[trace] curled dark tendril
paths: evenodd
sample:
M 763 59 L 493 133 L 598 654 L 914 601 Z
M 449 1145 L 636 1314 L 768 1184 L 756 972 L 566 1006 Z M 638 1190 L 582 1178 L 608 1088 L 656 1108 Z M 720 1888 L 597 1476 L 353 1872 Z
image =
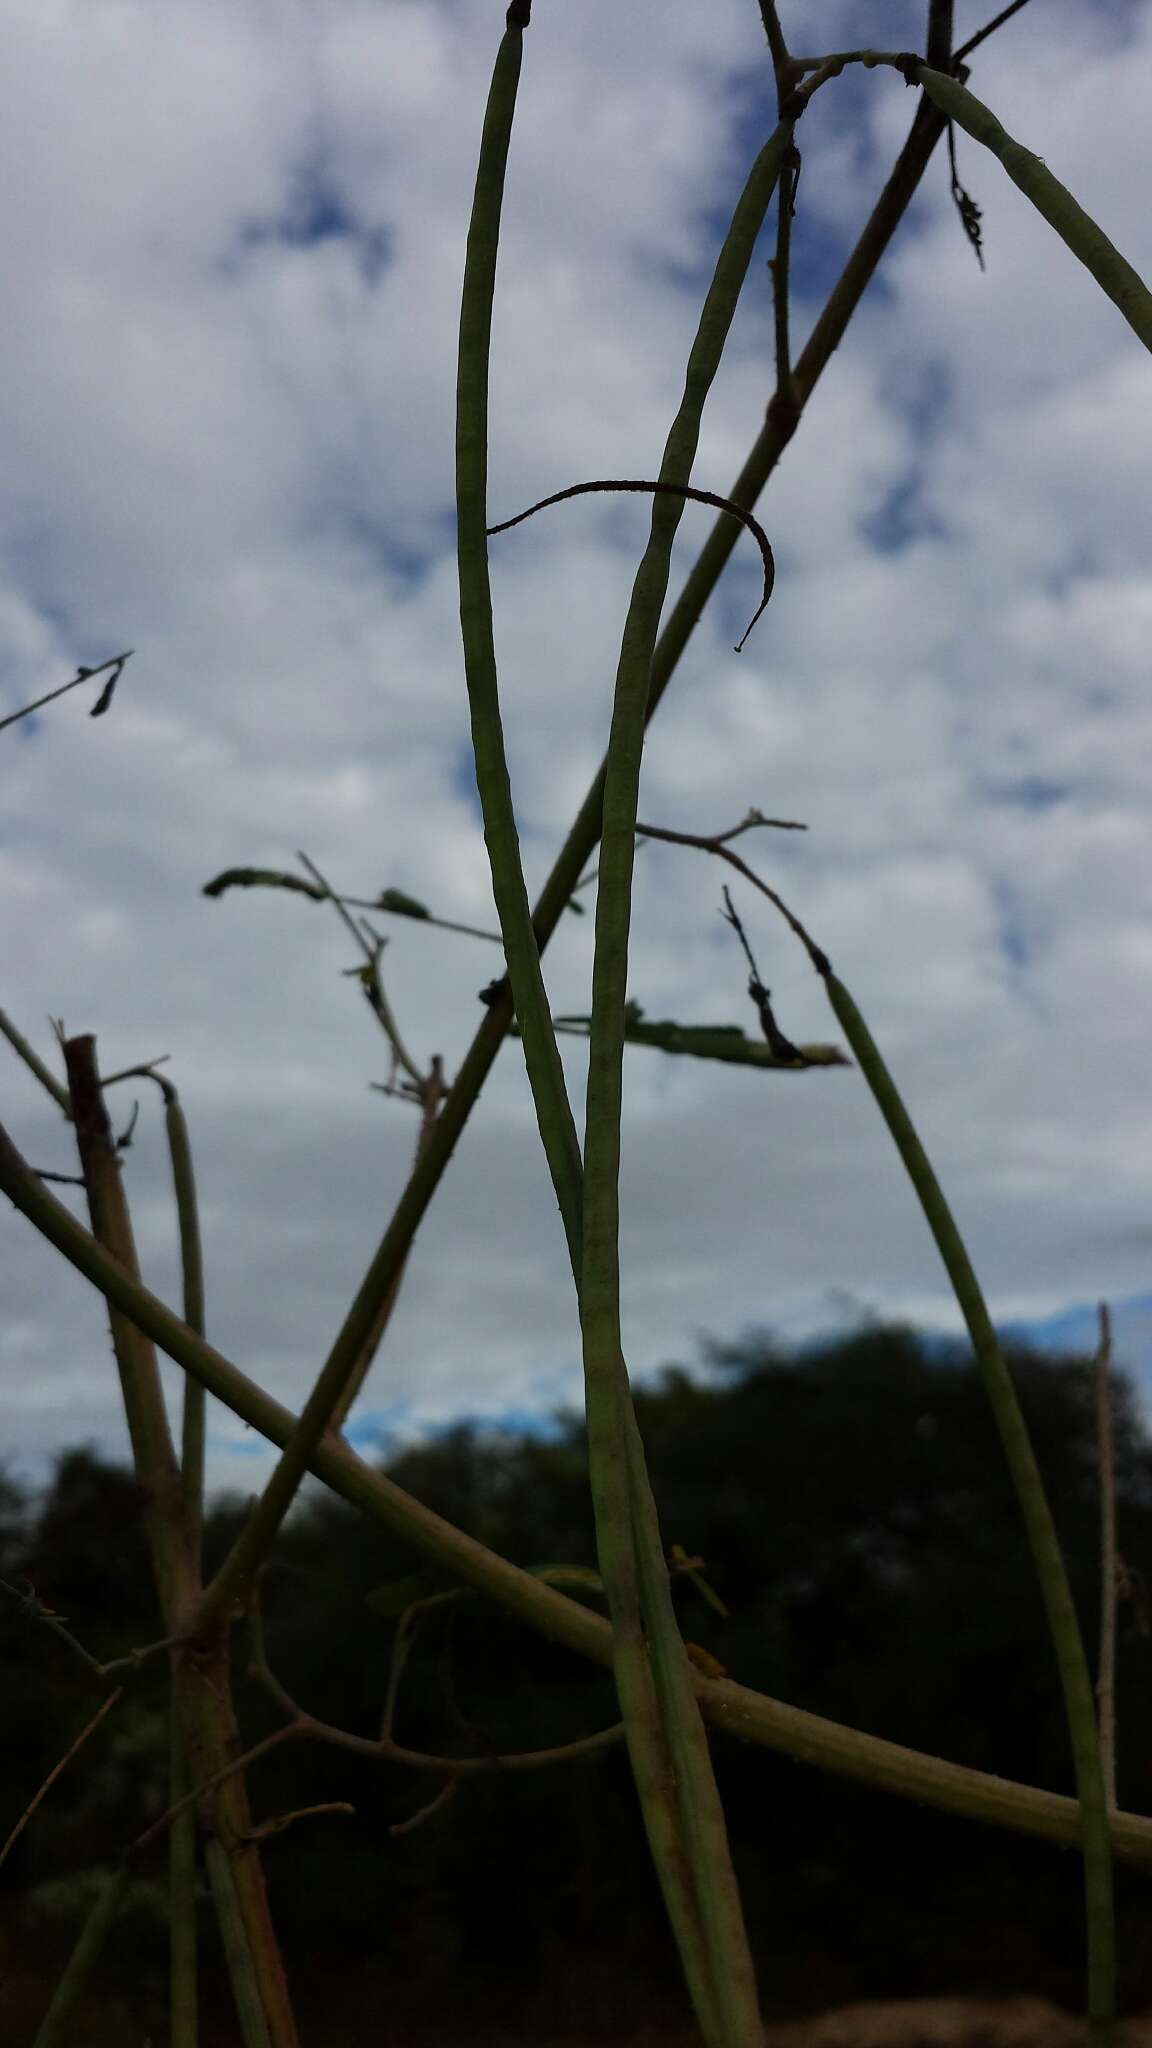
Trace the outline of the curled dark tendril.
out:
M 775 564 L 771 546 L 763 529 L 751 512 L 725 497 L 696 487 L 657 480 L 610 479 L 585 482 L 559 491 L 541 500 L 514 517 L 486 529 L 488 536 L 507 531 L 547 507 L 582 494 L 597 492 L 635 492 L 673 495 L 711 506 L 728 513 L 740 521 L 753 535 L 760 549 L 764 567 L 763 595 L 758 607 L 734 651 L 741 652 L 751 632 L 769 603 L 775 581 Z

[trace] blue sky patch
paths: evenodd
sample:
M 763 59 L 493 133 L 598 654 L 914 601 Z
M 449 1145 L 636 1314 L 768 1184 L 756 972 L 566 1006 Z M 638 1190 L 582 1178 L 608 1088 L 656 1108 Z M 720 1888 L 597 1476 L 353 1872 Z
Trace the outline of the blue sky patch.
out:
M 369 287 L 376 284 L 391 260 L 391 238 L 383 225 L 366 223 L 351 205 L 322 155 L 317 155 L 296 167 L 286 203 L 280 214 L 251 221 L 241 230 L 240 244 L 247 249 L 275 244 L 294 249 L 308 249 L 335 241 L 350 243 L 363 279 Z

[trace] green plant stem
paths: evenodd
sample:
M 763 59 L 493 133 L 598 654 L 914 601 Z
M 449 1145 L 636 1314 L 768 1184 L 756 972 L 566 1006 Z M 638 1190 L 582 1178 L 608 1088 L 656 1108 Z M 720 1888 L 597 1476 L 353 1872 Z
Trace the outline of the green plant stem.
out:
M 175 1087 L 157 1075 L 165 1100 L 165 1118 L 176 1205 L 181 1258 L 184 1321 L 201 1336 L 205 1328 L 203 1261 L 195 1178 L 187 1122 Z M 200 1549 L 203 1508 L 205 1401 L 204 1390 L 191 1380 L 185 1386 L 182 1427 L 181 1470 L 187 1534 L 198 1562 Z
M 1073 1756 L 1082 1825 L 1088 1948 L 1088 2011 L 1090 2040 L 1106 2048 L 1113 2035 L 1116 2011 L 1116 1970 L 1111 1835 L 1090 1673 L 1064 1560 L 1026 1425 L 983 1295 L 956 1223 L 893 1079 L 851 995 L 821 956 L 818 963 L 832 1007 L 893 1138 L 931 1230 L 968 1329 L 1009 1468 L 1040 1583 L 1064 1699 Z
M 600 1559 L 619 1645 L 617 1664 L 622 1703 L 633 1693 L 635 1721 L 648 1720 L 649 1803 L 656 1807 L 660 1775 L 673 1784 L 707 1970 L 709 2005 L 698 2011 L 708 2039 L 736 2045 L 762 2038 L 754 1975 L 707 1743 L 674 1614 L 656 1515 L 623 1359 L 620 1317 L 619 1216 L 620 1136 L 629 936 L 640 772 L 653 657 L 682 504 L 667 495 L 652 503 L 651 537 L 635 581 L 621 646 L 604 788 L 587 1092 L 581 1302 L 590 1467 Z M 758 236 L 792 142 L 794 121 L 782 120 L 754 164 L 717 262 L 687 367 L 683 400 L 668 437 L 660 472 L 661 484 L 687 485 L 697 449 L 703 405 L 715 376 Z
M 521 861 L 500 713 L 488 562 L 487 471 L 488 391 L 492 314 L 504 182 L 522 60 L 523 27 L 511 12 L 495 63 L 486 109 L 468 238 L 459 330 L 456 437 L 457 546 L 461 621 L 477 786 L 510 984 L 541 1134 L 569 1245 L 579 1240 L 581 1164 L 579 1146 L 543 981 Z
M 110 1319 L 137 1476 L 145 1492 L 145 1525 L 166 1632 L 178 1635 L 198 1619 L 201 1577 L 187 1521 L 182 1478 L 174 1455 L 152 1338 L 113 1304 Z M 299 2048 L 294 2021 L 272 1923 L 244 1785 L 238 1774 L 221 1783 L 210 1804 L 208 1846 L 217 1853 L 218 1876 L 213 1885 L 218 1911 L 229 1911 L 234 1925 L 222 1929 L 226 1943 L 243 1945 L 246 1959 L 244 1978 L 234 1977 L 238 2001 L 246 2000 L 248 1975 L 258 1984 L 269 2048 Z M 126 1279 L 140 1285 L 131 1219 L 99 1081 L 94 1037 L 87 1035 L 67 1040 L 64 1047 L 75 1130 L 95 1236 Z M 215 1777 L 238 1744 L 224 1631 L 200 1626 L 195 1641 L 178 1644 L 173 1658 L 173 1690 L 192 1784 Z M 228 1872 L 226 1886 L 218 1874 L 221 1855 Z
M 59 2048 L 65 2041 L 76 2006 L 99 1959 L 128 1887 L 130 1868 L 122 1865 L 108 1875 L 90 1910 L 64 1973 L 57 1984 L 49 2007 L 35 2037 L 33 2048 Z
M 66 1118 L 71 1119 L 70 1098 L 66 1087 L 52 1074 L 31 1045 L 4 1011 L 0 1009 L 0 1034 L 7 1038 L 13 1048 L 46 1090 L 58 1104 Z
M 988 108 L 955 79 L 922 65 L 914 67 L 914 75 L 939 111 L 997 156 L 1006 172 L 1106 292 L 1147 349 L 1152 350 L 1152 295 L 1142 279 L 1043 161 L 1012 138 Z
M 717 1681 L 694 1678 L 704 1715 L 712 1725 L 823 1770 L 947 1811 L 1071 1848 L 1081 1841 L 1078 1801 L 964 1767 L 855 1730 L 771 1699 L 731 1680 Z M 445 1570 L 552 1640 L 606 1669 L 612 1667 L 612 1632 L 608 1622 L 490 1550 L 434 1513 L 364 1461 L 339 1438 L 325 1437 L 308 1468 L 338 1496 L 421 1551 Z M 0 1126 L 0 1187 L 41 1232 L 106 1298 L 130 1316 L 178 1364 L 243 1421 L 280 1447 L 289 1442 L 297 1418 L 198 1335 L 110 1256 L 32 1171 Z M 1129 1862 L 1152 1870 L 1152 1819 L 1122 1812 L 1111 1817 L 1115 1852 Z
M 169 1835 L 169 1895 L 170 1901 L 169 1968 L 170 2048 L 198 2048 L 198 1984 L 196 1895 L 197 1873 L 197 1816 L 193 1805 L 177 1813 Z M 189 1788 L 182 1732 L 174 1685 L 170 1730 L 169 1757 L 170 1801 L 176 1806 Z
M 237 1893 L 234 1868 L 219 1837 L 209 1836 L 205 1851 L 207 1874 L 215 1905 L 244 2048 L 274 2048 L 242 1909 Z
M 1116 1806 L 1116 1770 L 1115 1677 L 1118 1568 L 1116 1533 L 1116 1497 L 1114 1439 L 1110 1382 L 1112 1347 L 1110 1310 L 1105 1302 L 1098 1303 L 1100 1334 L 1094 1367 L 1101 1533 L 1100 1569 L 1101 1587 L 1100 1632 L 1096 1691 L 1102 1771 L 1109 1811 Z
M 198 1834 L 196 1807 L 188 1806 L 176 1816 L 169 1838 L 169 1991 L 171 2048 L 198 2048 L 197 1868 Z M 174 1085 L 157 1075 L 165 1103 L 165 1119 L 176 1202 L 183 1285 L 183 1315 L 187 1325 L 202 1336 L 205 1328 L 203 1261 L 194 1170 L 186 1118 Z M 198 1592 L 200 1587 L 203 1506 L 206 1391 L 186 1374 L 184 1383 L 180 1471 L 183 1501 L 183 1520 Z M 176 1806 L 189 1788 L 180 1705 L 182 1680 L 178 1662 L 173 1660 L 170 1738 L 170 1798 Z
M 487 399 L 493 299 L 505 173 L 522 58 L 522 27 L 512 14 L 496 60 L 486 113 L 468 242 L 460 321 L 457 426 L 457 498 L 460 607 L 478 789 L 511 989 L 539 1126 L 580 1291 L 582 1179 L 579 1147 L 543 979 L 523 874 L 500 713 L 487 550 Z M 724 1927 L 723 1976 L 708 1941 L 717 1937 L 718 1921 L 707 1926 L 698 1894 L 715 1891 L 715 1840 L 693 1823 L 701 1791 L 671 1768 L 674 1752 L 690 1774 L 712 1773 L 702 1729 L 697 1751 L 669 1749 L 667 1715 L 687 1714 L 701 1725 L 689 1679 L 681 1675 L 678 1696 L 660 1700 L 642 1624 L 631 1498 L 642 1488 L 650 1508 L 641 1542 L 655 1545 L 657 1573 L 664 1570 L 640 1447 L 619 1459 L 629 1431 L 630 1398 L 620 1399 L 615 1357 L 608 1396 L 608 1444 L 596 1440 L 594 1388 L 589 1388 L 590 1447 L 602 1567 L 612 1613 L 616 1679 L 633 1767 L 654 1858 L 697 2013 L 709 2043 L 749 2043 L 760 2035 L 751 1965 L 720 1816 L 720 1842 L 736 1918 Z M 664 1613 L 649 1605 L 649 1639 L 671 1626 L 680 1663 L 685 1664 L 664 1575 Z M 617 1543 L 605 1525 L 605 1462 L 614 1474 L 606 1490 Z M 723 2016 L 726 2005 L 740 2016 L 741 2033 Z
M 186 1616 L 196 1589 L 182 1527 L 180 1480 L 153 1343 L 133 1322 L 113 1308 L 110 1319 L 112 1339 L 138 1480 L 145 1489 L 145 1523 L 157 1589 L 167 1628 L 175 1631 Z M 87 1035 L 66 1040 L 64 1046 L 74 1127 L 94 1234 L 132 1274 L 139 1274 L 133 1233 L 97 1069 L 94 1037 Z

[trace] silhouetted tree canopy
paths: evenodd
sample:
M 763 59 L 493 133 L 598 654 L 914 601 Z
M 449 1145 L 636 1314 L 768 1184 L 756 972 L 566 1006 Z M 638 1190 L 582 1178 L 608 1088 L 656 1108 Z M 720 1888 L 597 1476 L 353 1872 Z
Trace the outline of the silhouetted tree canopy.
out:
M 875 1328 L 795 1354 L 762 1333 L 707 1351 L 704 1373 L 673 1366 L 635 1397 L 667 1543 L 701 1557 L 726 1619 L 682 1576 L 674 1581 L 683 1630 L 744 1683 L 849 1724 L 980 1768 L 1068 1792 L 1073 1784 L 1063 1713 L 1032 1568 L 982 1384 L 966 1347 L 927 1346 L 908 1328 Z M 589 2027 L 602 2009 L 617 2027 L 631 2000 L 680 2012 L 678 1979 L 623 1750 L 552 1770 L 469 1783 L 413 1833 L 389 1834 L 435 1794 L 437 1780 L 328 1749 L 290 1746 L 258 1765 L 250 1781 L 258 1814 L 347 1798 L 357 1814 L 298 1824 L 268 1849 L 274 1909 L 299 1968 L 304 2013 L 313 1976 L 337 1966 L 368 2001 L 373 1955 L 419 2012 L 450 2013 L 454 1985 L 515 2033 L 546 2035 L 578 1984 Z M 714 1750 L 767 2009 L 783 2013 L 851 1998 L 935 1991 L 1028 1989 L 1075 2003 L 1082 1971 L 1080 1868 L 1075 1857 L 856 1787 L 719 1735 Z M 377 1734 L 398 1605 L 450 1583 L 388 1532 L 313 1489 L 285 1528 L 262 1587 L 269 1654 L 279 1678 L 309 1711 L 363 1734 Z M 449 1755 L 525 1749 L 567 1741 L 617 1719 L 612 1679 L 467 1593 L 426 1616 L 405 1667 L 395 1734 L 415 1748 Z M 0 1482 L 0 1543 L 10 1584 L 24 1577 L 101 1658 L 148 1640 L 157 1627 L 134 1479 L 85 1448 L 66 1452 L 39 1503 Z M 519 1564 L 596 1562 L 582 1419 L 563 1412 L 550 1439 L 459 1426 L 387 1463 L 390 1478 Z M 4 1875 L 31 1927 L 75 1926 L 75 1883 L 164 1805 L 163 1674 L 141 1680 L 55 1787 Z M 1012 1349 L 1009 1359 L 1063 1542 L 1091 1656 L 1099 1634 L 1099 1503 L 1091 1362 Z M 1144 1580 L 1152 1564 L 1152 1448 L 1128 1380 L 1113 1383 L 1119 1545 L 1133 1595 L 1121 1605 L 1117 1682 L 1120 1804 L 1148 1811 L 1152 1784 L 1145 1733 L 1152 1701 Z M 5 1814 L 15 1817 L 94 1709 L 82 1664 L 7 1601 L 1 1624 L 0 1772 Z M 1147 1880 L 1119 1872 L 1120 1935 L 1128 2004 L 1152 2002 L 1146 1944 Z M 276 1726 L 277 1708 L 243 1679 L 248 1644 L 237 1631 L 236 1662 L 246 1741 Z M 208 1565 L 222 1558 L 244 1510 L 224 1500 L 207 1517 Z M 131 1929 L 132 1956 L 163 1951 L 142 1906 Z

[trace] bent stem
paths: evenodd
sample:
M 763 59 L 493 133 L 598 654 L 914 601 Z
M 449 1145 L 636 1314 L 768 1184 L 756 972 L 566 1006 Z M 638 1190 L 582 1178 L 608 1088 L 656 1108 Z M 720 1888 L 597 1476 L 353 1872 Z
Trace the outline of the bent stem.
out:
M 619 1189 L 622 1080 L 632 883 L 641 761 L 655 645 L 682 504 L 674 495 L 654 500 L 649 544 L 637 574 L 622 639 L 605 776 L 589 1048 L 585 1144 L 584 1235 L 581 1296 L 590 1468 L 602 1570 L 620 1643 L 617 1677 L 625 1705 L 630 1694 L 663 1739 L 649 1745 L 649 1801 L 655 1814 L 671 1785 L 693 1885 L 694 1936 L 706 1960 L 708 2004 L 693 1994 L 708 2039 L 736 2044 L 763 2038 L 753 1969 L 709 1751 L 671 1601 L 670 1588 L 623 1356 L 620 1314 Z M 792 143 L 794 119 L 782 120 L 755 162 L 720 252 L 687 367 L 683 399 L 667 440 L 659 477 L 662 484 L 687 484 L 698 444 L 702 408 L 715 376 L 758 235 Z
M 1011 137 L 988 107 L 956 80 L 923 64 L 908 65 L 904 75 L 918 82 L 941 113 L 961 127 L 996 156 L 1011 179 L 1038 210 L 1113 301 L 1146 348 L 1152 351 L 1152 295 L 1142 279 L 1043 161 Z
M 762 2037 L 752 1962 L 708 1746 L 672 1604 L 659 1529 L 622 1355 L 619 1322 L 618 1215 L 619 1128 L 627 946 L 638 777 L 652 658 L 676 531 L 696 449 L 702 408 L 718 366 L 751 256 L 792 137 L 794 119 L 783 121 L 756 160 L 720 254 L 687 369 L 684 399 L 668 439 L 652 515 L 652 539 L 640 567 L 624 630 L 605 780 L 586 1130 L 589 1170 L 581 1190 L 581 1163 L 523 878 L 501 723 L 487 557 L 487 396 L 493 296 L 505 173 L 522 55 L 522 24 L 512 9 L 493 73 L 476 183 L 461 311 L 457 427 L 458 544 L 461 610 L 478 786 L 512 992 L 543 1141 L 568 1240 L 581 1305 L 590 1469 L 601 1568 L 612 1614 L 616 1679 L 647 1831 L 696 2011 L 708 2042 L 738 2048 Z
M 182 1636 L 196 1625 L 196 1642 L 181 1641 L 173 1658 L 173 1695 L 193 1784 L 214 1776 L 237 1744 L 225 1632 L 200 1628 L 200 1578 L 181 1475 L 174 1452 L 153 1343 L 137 1323 L 113 1305 L 110 1320 L 137 1477 L 146 1494 L 145 1521 L 155 1581 L 167 1634 Z M 269 1908 L 258 1851 L 251 1841 L 251 1817 L 243 1782 L 230 1777 L 204 1809 L 217 1911 L 230 1964 L 238 1958 L 233 1983 L 247 2048 L 297 2048 L 297 2034 Z M 64 1042 L 74 1125 L 94 1232 L 125 1277 L 139 1286 L 138 1265 L 130 1215 L 101 1090 L 94 1039 L 86 1034 Z M 256 1984 L 260 2007 L 259 2029 L 247 2017 L 251 1985 Z
M 64 1972 L 57 1984 L 51 2002 L 33 2042 L 33 2048 L 57 2048 L 65 2041 L 72 2016 L 103 1950 L 109 1933 L 124 1900 L 131 1873 L 128 1864 L 123 1864 L 106 1877 L 93 1903 Z
M 1116 1964 L 1111 1841 L 1107 1800 L 1089 1667 L 1065 1565 L 1043 1483 L 1016 1392 L 964 1242 L 900 1094 L 856 1004 L 823 955 L 802 935 L 826 988 L 828 998 L 894 1140 L 934 1238 L 968 1329 L 1006 1458 L 1038 1576 L 1065 1704 L 1081 1815 L 1087 1932 L 1089 2037 L 1097 2048 L 1110 2048 L 1116 2018 Z

